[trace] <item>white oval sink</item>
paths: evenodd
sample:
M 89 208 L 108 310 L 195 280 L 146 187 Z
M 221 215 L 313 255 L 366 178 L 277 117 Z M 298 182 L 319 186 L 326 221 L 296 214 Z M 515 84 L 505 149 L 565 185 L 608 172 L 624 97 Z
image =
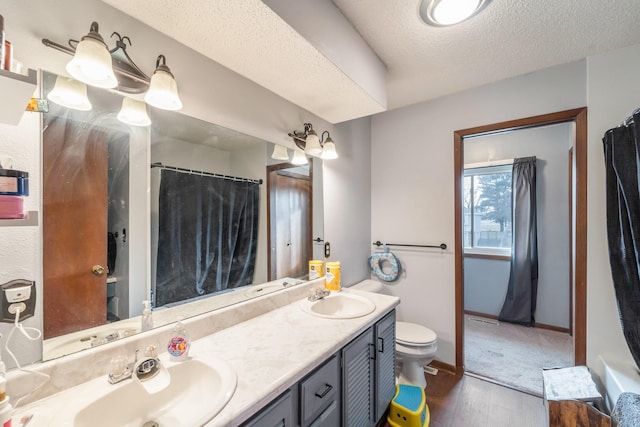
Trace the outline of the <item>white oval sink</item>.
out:
M 360 317 L 368 314 L 374 311 L 376 307 L 372 301 L 362 296 L 343 292 L 332 293 L 328 296 L 316 301 L 310 301 L 306 299 L 301 302 L 301 306 L 304 311 L 313 315 L 326 318 L 343 319 Z
M 169 372 L 170 382 L 166 388 L 151 395 L 137 380 L 129 379 L 115 385 L 108 385 L 105 378 L 105 386 L 112 389 L 89 403 L 78 411 L 73 422 L 73 426 L 100 426 L 139 427 L 145 425 L 192 427 L 205 424 L 221 411 L 231 398 L 235 391 L 237 380 L 236 374 L 228 364 L 220 360 L 211 363 L 192 358 L 182 362 L 162 362 Z

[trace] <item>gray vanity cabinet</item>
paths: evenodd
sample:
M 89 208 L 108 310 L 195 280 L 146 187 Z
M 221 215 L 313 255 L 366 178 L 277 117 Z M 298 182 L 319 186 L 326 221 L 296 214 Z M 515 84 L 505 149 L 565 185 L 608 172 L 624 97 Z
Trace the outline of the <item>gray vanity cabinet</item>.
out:
M 352 427 L 367 427 L 375 425 L 383 416 L 395 393 L 395 311 L 392 311 L 382 319 L 342 349 L 343 409 L 342 425 Z
M 395 393 L 395 310 L 392 311 L 324 362 L 311 373 L 294 385 L 287 391 L 252 417 L 243 427 L 370 427 L 374 426 L 384 415 Z
M 305 379 L 300 382 L 299 390 L 300 396 L 300 421 L 302 427 L 315 426 L 313 427 L 328 426 L 335 426 L 339 424 L 340 406 L 340 367 L 337 355 L 332 357 Z
M 294 424 L 294 409 L 292 395 L 291 391 L 287 391 L 264 408 L 256 415 L 243 425 L 243 427 L 293 427 L 297 424 Z
M 396 319 L 395 310 L 388 314 L 374 326 L 375 343 L 376 347 L 375 360 L 375 417 L 376 423 L 383 416 L 395 394 L 396 390 L 396 380 L 395 369 L 396 365 L 395 352 L 395 325 Z

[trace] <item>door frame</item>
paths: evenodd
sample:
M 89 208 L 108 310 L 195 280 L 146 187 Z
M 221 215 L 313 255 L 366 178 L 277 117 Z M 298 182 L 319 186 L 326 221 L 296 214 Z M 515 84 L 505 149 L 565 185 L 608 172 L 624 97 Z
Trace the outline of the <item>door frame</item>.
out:
M 464 137 L 483 135 L 563 123 L 575 123 L 574 135 L 575 183 L 575 191 L 574 195 L 576 202 L 575 223 L 570 226 L 574 229 L 575 247 L 573 262 L 574 272 L 572 290 L 575 300 L 572 316 L 574 328 L 574 365 L 586 365 L 586 287 L 587 273 L 586 269 L 587 251 L 587 107 L 573 109 L 454 131 L 454 186 L 455 208 L 455 246 L 454 250 L 455 288 L 455 314 L 456 374 L 460 375 L 464 374 L 464 284 L 462 236 L 463 231 L 462 216 L 462 196 L 464 165 Z
M 289 162 L 285 163 L 280 163 L 266 166 L 266 199 L 267 221 L 267 280 L 272 281 L 272 263 L 271 261 L 272 255 L 271 245 L 272 243 L 271 208 L 271 197 L 272 185 L 271 172 L 277 171 L 283 169 L 288 169 L 297 168 L 305 165 L 298 165 Z M 313 254 L 313 169 L 313 160 L 308 163 L 309 169 L 309 179 L 311 187 L 311 192 L 309 200 L 309 215 L 310 237 L 309 242 L 310 249 L 310 254 Z

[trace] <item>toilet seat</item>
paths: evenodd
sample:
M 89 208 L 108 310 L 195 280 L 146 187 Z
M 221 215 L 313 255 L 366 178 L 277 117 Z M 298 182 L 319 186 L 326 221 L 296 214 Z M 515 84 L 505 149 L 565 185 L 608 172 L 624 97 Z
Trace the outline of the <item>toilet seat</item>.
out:
M 405 322 L 398 321 L 396 324 L 396 343 L 409 346 L 430 346 L 437 340 L 437 336 L 434 331 L 421 325 Z

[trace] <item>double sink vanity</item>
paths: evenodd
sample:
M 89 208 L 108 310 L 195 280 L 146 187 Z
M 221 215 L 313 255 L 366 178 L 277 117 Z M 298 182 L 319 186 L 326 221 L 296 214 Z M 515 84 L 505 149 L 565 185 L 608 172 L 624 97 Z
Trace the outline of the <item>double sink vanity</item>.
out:
M 13 400 L 34 390 L 16 410 L 13 420 L 32 415 L 30 425 L 39 426 L 247 426 L 299 426 L 374 425 L 382 416 L 395 390 L 395 307 L 399 302 L 399 298 L 347 289 L 319 297 L 312 292 L 323 284 L 321 279 L 268 294 L 218 310 L 182 320 L 192 340 L 189 360 L 172 363 L 165 350 L 174 325 L 169 325 L 41 364 L 33 369 L 52 377 L 40 387 L 43 379 L 30 373 L 16 371 L 10 372 L 8 392 Z M 115 359 L 120 356 L 133 363 L 137 349 L 141 355 L 149 345 L 159 349 L 158 362 L 169 381 L 162 384 L 162 375 L 144 381 L 136 373 L 114 385 L 107 380 Z

